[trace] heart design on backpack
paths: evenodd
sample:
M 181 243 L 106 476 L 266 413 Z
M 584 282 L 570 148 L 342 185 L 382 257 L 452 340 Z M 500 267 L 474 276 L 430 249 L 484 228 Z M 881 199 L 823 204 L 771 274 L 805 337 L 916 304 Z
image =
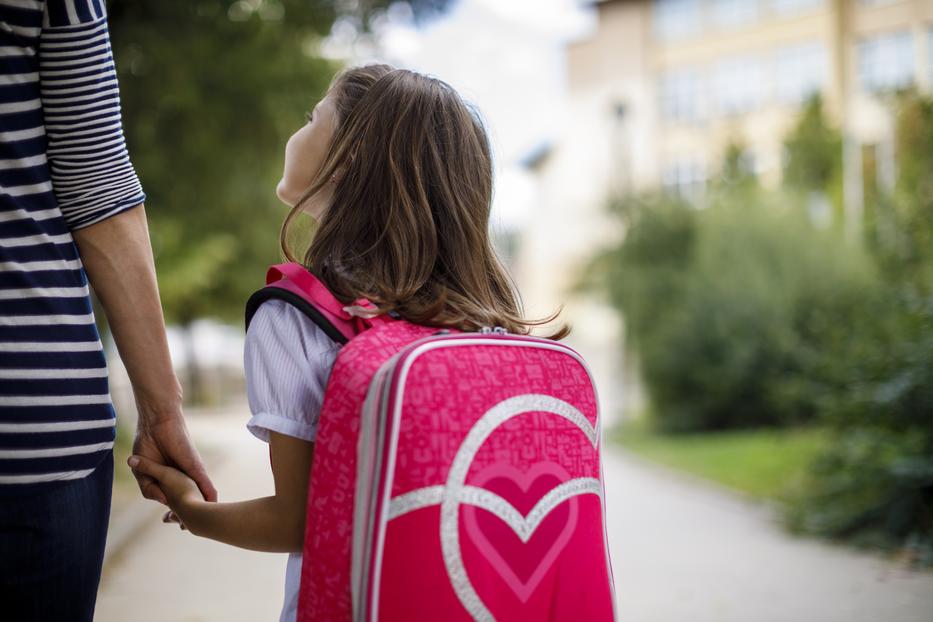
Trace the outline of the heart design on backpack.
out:
M 530 532 L 521 535 L 512 525 L 495 514 L 471 505 L 463 506 L 463 518 L 465 530 L 470 539 L 522 603 L 527 602 L 572 537 L 579 513 L 577 497 L 570 497 L 566 502 L 552 508 Z M 570 474 L 561 466 L 553 462 L 539 462 L 525 473 L 509 464 L 499 463 L 488 466 L 470 479 L 473 486 L 483 488 L 499 496 L 527 523 L 536 504 L 559 485 L 571 479 Z

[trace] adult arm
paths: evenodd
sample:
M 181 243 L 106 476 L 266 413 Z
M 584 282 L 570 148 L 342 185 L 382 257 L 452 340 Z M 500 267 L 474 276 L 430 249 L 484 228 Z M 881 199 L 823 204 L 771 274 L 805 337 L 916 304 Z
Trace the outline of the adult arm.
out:
M 182 389 L 174 373 L 168 348 L 151 249 L 144 206 L 140 205 L 88 227 L 75 230 L 73 234 L 90 281 L 106 313 L 112 334 L 133 386 L 139 417 L 133 452 L 160 463 L 176 466 L 193 478 L 205 498 L 216 501 L 217 493 L 208 476 L 198 453 L 191 443 L 182 414 Z M 166 503 L 166 497 L 153 479 L 143 474 L 135 473 L 143 496 Z
M 90 282 L 102 303 L 132 383 L 140 413 L 135 451 L 159 462 L 177 465 L 193 476 L 207 499 L 217 496 L 188 437 L 181 410 L 181 391 L 171 367 L 143 206 L 144 194 L 126 150 L 122 129 L 119 93 L 103 0 L 47 0 L 39 47 L 39 70 L 48 159 L 53 188 L 65 222 L 72 231 Z M 140 476 L 139 483 L 144 496 L 165 501 L 165 496 L 150 478 Z

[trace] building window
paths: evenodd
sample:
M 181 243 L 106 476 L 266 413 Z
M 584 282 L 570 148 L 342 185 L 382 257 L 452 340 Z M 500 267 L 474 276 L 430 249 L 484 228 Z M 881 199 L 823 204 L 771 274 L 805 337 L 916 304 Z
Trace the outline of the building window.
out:
M 688 122 L 696 122 L 702 120 L 702 80 L 699 72 L 692 69 L 684 69 L 665 73 L 660 78 L 660 102 L 662 115 L 665 119 Z
M 823 6 L 825 0 L 770 0 L 770 5 L 773 11 L 778 14 L 787 16 L 815 9 Z
M 676 39 L 685 37 L 699 32 L 702 18 L 700 0 L 654 0 L 655 29 L 658 36 L 664 39 Z
M 860 82 L 863 88 L 871 91 L 894 90 L 909 86 L 914 79 L 914 65 L 912 41 L 910 31 L 875 36 L 862 40 L 858 45 L 858 63 Z
M 775 90 L 778 100 L 785 103 L 798 104 L 805 100 L 810 96 L 822 90 L 826 80 L 827 70 L 827 60 L 825 47 L 818 41 L 778 48 L 775 53 Z
M 732 58 L 721 61 L 714 67 L 714 85 L 718 112 L 725 115 L 745 113 L 758 107 L 763 102 L 762 73 L 761 61 L 755 57 L 749 56 Z
M 664 191 L 688 200 L 694 200 L 702 196 L 705 186 L 705 175 L 703 166 L 697 160 L 687 159 L 679 159 L 671 162 L 664 167 L 662 173 L 662 187 Z
M 728 27 L 746 24 L 753 22 L 758 18 L 758 3 L 753 0 L 712 0 L 712 7 L 711 5 L 713 23 L 718 26 Z

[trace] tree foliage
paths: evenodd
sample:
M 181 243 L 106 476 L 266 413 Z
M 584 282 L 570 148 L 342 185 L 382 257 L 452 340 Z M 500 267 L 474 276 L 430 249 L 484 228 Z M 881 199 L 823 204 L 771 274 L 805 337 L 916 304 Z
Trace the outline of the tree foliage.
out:
M 841 183 L 842 161 L 842 140 L 840 132 L 830 125 L 825 116 L 822 98 L 815 94 L 803 107 L 796 123 L 784 140 L 785 158 L 783 177 L 784 184 L 792 188 L 808 192 L 814 191 L 826 192 L 835 184 Z
M 893 280 L 906 282 L 928 293 L 933 291 L 933 98 L 908 91 L 896 103 L 897 120 L 895 137 L 897 177 L 892 199 L 886 202 L 890 207 L 888 229 L 892 234 L 887 238 L 880 238 L 879 253 Z
M 788 209 L 742 182 L 734 186 L 731 201 L 721 188 L 702 211 L 674 199 L 656 196 L 627 198 L 614 206 L 627 232 L 623 243 L 597 259 L 610 299 L 623 311 L 631 343 L 636 348 L 652 406 L 653 422 L 664 431 L 679 432 L 800 424 L 816 416 L 816 397 L 809 374 L 813 361 L 827 341 L 824 327 L 843 324 L 864 289 L 874 282 L 873 272 L 862 252 L 844 247 L 834 232 L 815 229 L 800 210 Z
M 111 36 L 121 87 L 125 131 L 132 158 L 145 187 L 151 234 L 167 320 L 183 324 L 205 316 L 232 320 L 241 318 L 243 303 L 250 292 L 261 286 L 265 267 L 278 260 L 278 229 L 286 211 L 273 194 L 283 166 L 284 146 L 289 135 L 304 123 L 304 114 L 324 92 L 338 65 L 320 56 L 319 45 L 339 17 L 351 16 L 364 26 L 390 4 L 387 0 L 160 0 L 153 2 L 114 0 L 109 3 Z M 450 0 L 414 0 L 410 3 L 418 19 L 428 19 L 444 9 Z
M 204 315 L 231 319 L 239 317 L 246 295 L 261 284 L 263 266 L 278 259 L 276 235 L 284 211 L 273 193 L 282 166 L 283 146 L 290 132 L 302 125 L 302 114 L 323 91 L 336 66 L 309 53 L 308 42 L 326 34 L 336 15 L 328 3 L 295 0 L 261 4 L 278 7 L 277 12 L 248 11 L 237 2 L 172 0 L 141 2 L 117 0 L 109 8 L 114 51 L 121 85 L 125 129 L 131 154 L 146 191 L 151 233 L 167 320 L 184 324 Z
M 823 117 L 818 99 L 807 105 L 786 141 L 785 189 L 769 193 L 742 177 L 738 148 L 727 150 L 721 179 L 712 180 L 704 210 L 662 196 L 630 197 L 611 205 L 627 231 L 622 243 L 599 256 L 594 265 L 611 300 L 624 314 L 629 337 L 639 357 L 652 406 L 653 421 L 664 431 L 715 430 L 756 425 L 819 424 L 828 438 L 787 512 L 792 526 L 805 531 L 873 546 L 907 548 L 912 558 L 933 566 L 933 174 L 933 99 L 907 92 L 894 101 L 896 176 L 893 188 L 866 193 L 866 214 L 873 214 L 878 231 L 866 226 L 867 244 L 843 244 L 837 229 L 817 227 L 806 215 L 806 198 L 813 193 L 833 196 L 840 184 L 841 139 Z
M 852 322 L 837 328 L 833 344 L 814 373 L 823 386 L 822 419 L 833 433 L 832 441 L 815 463 L 806 488 L 790 515 L 793 524 L 803 530 L 885 547 L 905 546 L 922 562 L 933 566 L 933 184 L 929 175 L 933 167 L 933 99 L 908 92 L 895 101 L 897 178 L 890 196 L 880 193 L 869 197 L 877 204 L 866 206 L 876 214 L 880 232 L 869 244 L 885 277 L 884 286 L 864 294 Z
M 861 544 L 890 548 L 905 546 L 917 560 L 933 566 L 933 296 L 912 296 L 892 287 L 866 296 L 852 322 L 838 329 L 831 354 L 823 358 L 817 378 L 822 386 L 821 419 L 832 435 L 810 470 L 806 485 L 789 512 L 790 523 L 801 530 L 838 538 L 847 538 Z
M 155 1 L 111 0 L 108 8 L 112 43 L 121 89 L 125 132 L 130 152 L 147 194 L 147 209 L 161 295 L 167 321 L 188 328 L 196 318 L 212 317 L 230 321 L 241 320 L 247 296 L 262 285 L 266 266 L 279 261 L 278 231 L 286 211 L 273 192 L 281 175 L 286 139 L 305 122 L 304 115 L 324 93 L 339 64 L 321 57 L 319 46 L 338 18 L 354 19 L 361 31 L 389 7 L 389 0 L 159 0 Z M 185 395 L 197 402 L 201 395 L 198 369 L 190 343 Z M 445 8 L 449 0 L 411 0 L 417 19 L 429 19 Z

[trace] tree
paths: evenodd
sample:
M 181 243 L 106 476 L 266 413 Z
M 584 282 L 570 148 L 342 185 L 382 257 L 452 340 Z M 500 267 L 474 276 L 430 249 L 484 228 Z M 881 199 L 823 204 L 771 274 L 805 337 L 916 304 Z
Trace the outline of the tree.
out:
M 316 0 L 161 0 L 156 2 L 113 0 L 109 8 L 112 43 L 121 85 L 125 131 L 131 155 L 146 190 L 152 240 L 167 321 L 186 327 L 200 317 L 239 320 L 247 296 L 262 284 L 265 267 L 279 260 L 278 231 L 286 210 L 273 193 L 281 172 L 285 141 L 303 122 L 303 115 L 323 93 L 339 65 L 320 56 L 317 48 L 338 17 L 349 12 L 365 23 L 388 5 L 388 1 L 336 2 Z M 412 5 L 424 19 L 447 6 L 443 0 L 416 0 Z M 188 394 L 197 400 L 199 391 L 196 365 L 189 365 Z
M 902 95 L 897 104 L 895 145 L 898 172 L 891 209 L 893 235 L 889 247 L 885 249 L 887 267 L 894 272 L 892 278 L 901 278 L 927 293 L 933 292 L 933 174 L 933 98 L 910 92 Z
M 823 386 L 822 417 L 832 436 L 813 467 L 806 488 L 791 514 L 792 524 L 802 529 L 834 537 L 842 537 L 868 545 L 906 549 L 918 562 L 933 566 L 933 181 L 933 99 L 906 92 L 895 101 L 895 136 L 897 175 L 892 195 L 871 197 L 885 202 L 874 208 L 886 233 L 877 237 L 869 248 L 874 251 L 885 277 L 884 287 L 864 291 L 852 320 L 835 328 L 836 335 L 811 375 Z
M 783 176 L 784 183 L 792 188 L 808 192 L 829 192 L 832 184 L 840 182 L 842 162 L 842 139 L 838 130 L 830 126 L 824 114 L 822 98 L 817 94 L 807 101 L 801 111 L 797 122 L 784 141 L 785 157 Z
M 276 232 L 283 213 L 272 192 L 282 163 L 281 150 L 289 131 L 301 124 L 301 113 L 324 90 L 336 66 L 307 52 L 308 37 L 325 35 L 335 16 L 325 3 L 297 2 L 258 3 L 261 9 L 249 12 L 249 2 L 165 0 L 155 2 L 116 1 L 110 7 L 112 40 L 121 86 L 125 128 L 130 151 L 147 193 L 152 241 L 167 320 L 188 328 L 197 317 L 212 316 L 230 320 L 238 316 L 246 296 L 261 284 L 262 267 L 277 260 Z M 189 359 L 188 395 L 197 401 L 200 391 L 196 363 Z
M 797 194 L 808 208 L 812 220 L 821 224 L 828 224 L 833 220 L 838 223 L 842 222 L 841 214 L 843 206 L 842 185 L 842 138 L 840 132 L 830 124 L 826 118 L 821 97 L 817 93 L 805 103 L 794 126 L 784 140 L 784 158 L 783 185 L 793 194 Z

